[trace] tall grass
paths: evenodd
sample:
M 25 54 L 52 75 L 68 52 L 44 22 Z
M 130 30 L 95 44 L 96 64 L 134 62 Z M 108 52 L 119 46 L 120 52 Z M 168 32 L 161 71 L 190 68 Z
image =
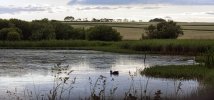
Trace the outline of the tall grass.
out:
M 205 66 L 209 68 L 214 68 L 214 54 L 212 52 L 210 53 L 205 54 L 204 58 Z
M 111 45 L 111 42 L 105 42 L 97 41 L 93 41 L 77 40 L 45 40 L 41 41 L 1 41 L 0 44 L 0 48 L 37 48 L 44 49 L 51 48 L 49 49 L 54 48 L 62 48 L 62 49 L 78 47 L 91 47 L 102 46 Z
M 119 43 L 119 47 L 125 49 L 130 49 L 130 50 L 153 53 L 166 54 L 193 54 L 191 55 L 197 54 L 204 53 L 211 49 L 212 52 L 214 45 L 213 47 L 214 41 L 212 40 L 144 40 L 140 41 L 127 41 L 121 42 Z
M 96 41 L 76 40 L 64 40 L 36 41 L 0 41 L 0 48 L 18 48 L 43 49 L 85 49 L 96 50 L 112 52 L 129 53 L 146 53 L 167 54 L 171 54 L 192 55 L 198 55 L 203 53 L 207 53 L 209 51 L 213 52 L 214 50 L 214 40 L 163 40 L 159 39 L 161 40 L 148 40 L 128 41 L 112 42 Z
M 200 79 L 204 78 L 206 74 L 209 70 L 210 69 L 197 65 L 183 65 L 179 66 L 173 65 L 169 65 L 171 66 L 156 66 L 144 69 L 141 73 L 146 75 L 147 76 L 157 77 L 166 78 L 174 78 L 191 79 L 193 78 Z

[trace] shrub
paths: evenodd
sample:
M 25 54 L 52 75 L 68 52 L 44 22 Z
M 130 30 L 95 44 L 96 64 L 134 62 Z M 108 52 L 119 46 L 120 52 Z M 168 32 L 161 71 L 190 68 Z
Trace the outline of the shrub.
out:
M 98 25 L 100 26 L 96 26 L 88 29 L 87 32 L 87 39 L 89 40 L 93 40 L 108 41 L 118 41 L 122 39 L 122 37 L 121 37 L 119 32 L 118 32 L 114 29 L 112 27 L 103 25 Z
M 22 31 L 18 28 L 4 28 L 0 30 L 0 40 L 7 40 L 8 38 L 7 37 L 9 32 L 17 32 L 18 33 L 20 38 L 22 37 Z
M 206 53 L 203 57 L 205 59 L 203 59 L 206 67 L 209 68 L 214 68 L 214 53 L 210 51 Z
M 56 36 L 54 26 L 49 22 L 45 20 L 40 20 L 42 21 L 33 21 L 31 26 L 32 32 L 32 34 L 31 39 L 34 40 L 48 40 L 55 39 Z
M 15 31 L 12 31 L 8 33 L 7 36 L 7 40 L 12 41 L 16 41 L 21 39 L 21 38 L 19 33 Z
M 72 34 L 73 32 L 73 27 L 68 24 L 63 23 L 59 22 L 54 22 L 53 25 L 55 29 L 56 37 L 56 39 L 61 40 L 70 39 L 69 34 Z
M 154 39 L 176 39 L 179 35 L 183 35 L 183 31 L 182 31 L 181 27 L 174 22 L 172 21 L 168 21 L 170 22 L 162 22 L 157 24 L 157 26 L 151 25 L 147 27 L 149 28 L 146 28 L 146 30 L 147 38 Z
M 76 28 L 73 30 L 73 34 L 70 34 L 69 38 L 70 37 L 72 39 L 84 40 L 85 38 L 85 36 L 86 32 L 84 28 Z
M 4 28 L 9 28 L 10 24 L 10 22 L 9 21 L 4 19 L 0 19 L 0 30 Z
M 22 30 L 22 35 L 24 40 L 30 39 L 29 38 L 31 35 L 31 30 L 30 23 L 28 22 L 17 19 L 11 19 L 9 20 L 11 24 L 12 23 L 14 26 L 15 27 L 20 28 L 18 29 Z

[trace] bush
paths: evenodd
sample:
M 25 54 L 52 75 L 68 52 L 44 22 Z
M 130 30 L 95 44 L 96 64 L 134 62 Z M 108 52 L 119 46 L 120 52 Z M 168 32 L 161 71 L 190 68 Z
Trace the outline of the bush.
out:
M 73 30 L 73 34 L 70 34 L 69 38 L 70 37 L 72 39 L 84 40 L 85 38 L 85 36 L 86 32 L 84 28 L 76 28 Z
M 168 21 L 170 22 L 162 22 L 157 24 L 157 26 L 151 25 L 146 29 L 147 38 L 154 39 L 176 39 L 179 35 L 183 35 L 183 31 L 182 31 L 181 27 L 174 22 L 172 21 Z
M 19 33 L 15 31 L 12 31 L 8 33 L 7 36 L 7 40 L 12 41 L 16 41 L 21 39 L 21 38 Z
M 9 32 L 17 32 L 18 33 L 20 38 L 22 37 L 22 31 L 18 28 L 4 28 L 0 30 L 0 40 L 7 40 L 8 38 L 7 37 Z
M 118 32 L 114 29 L 112 27 L 103 25 L 98 25 L 100 26 L 97 26 L 90 28 L 87 30 L 87 34 L 86 38 L 89 40 L 93 40 L 108 41 L 118 41 L 122 39 L 122 37 L 121 37 L 119 32 Z
M 0 30 L 4 28 L 9 28 L 10 26 L 10 22 L 9 21 L 4 19 L 0 19 Z
M 72 34 L 73 32 L 73 27 L 68 24 L 66 24 L 59 22 L 54 22 L 53 24 L 55 29 L 56 37 L 56 39 L 61 40 L 65 40 L 70 39 L 69 34 Z
M 31 27 L 29 22 L 20 20 L 18 19 L 10 19 L 10 21 L 9 19 L 10 23 L 14 24 L 14 26 L 20 29 L 21 31 L 22 29 L 22 35 L 24 40 L 30 39 L 28 38 L 32 35 L 31 32 Z
M 32 32 L 32 34 L 31 39 L 34 40 L 48 40 L 55 39 L 56 36 L 54 26 L 49 22 L 45 20 L 38 21 L 37 19 L 37 21 L 33 21 L 31 26 Z

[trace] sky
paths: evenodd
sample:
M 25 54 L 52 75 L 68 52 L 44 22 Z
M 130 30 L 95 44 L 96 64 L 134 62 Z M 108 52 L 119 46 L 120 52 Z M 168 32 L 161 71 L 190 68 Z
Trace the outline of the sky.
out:
M 214 22 L 214 0 L 0 0 L 0 18 L 6 19 L 15 18 L 31 21 L 32 20 L 45 18 L 59 20 L 63 20 L 67 16 L 73 16 L 77 19 L 78 18 L 82 18 L 80 19 L 87 18 L 89 20 L 93 18 L 101 18 L 122 19 L 137 20 L 147 21 L 153 18 L 161 18 L 173 20 L 181 22 Z

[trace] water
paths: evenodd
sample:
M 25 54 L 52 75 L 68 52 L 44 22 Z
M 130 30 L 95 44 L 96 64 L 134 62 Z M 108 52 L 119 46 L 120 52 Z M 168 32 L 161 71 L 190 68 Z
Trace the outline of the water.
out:
M 195 63 L 192 57 L 170 56 L 163 56 L 147 55 L 147 58 L 144 64 L 144 55 L 133 55 L 101 52 L 95 51 L 73 50 L 10 50 L 2 49 L 0 52 L 0 99 L 15 99 L 19 98 L 24 99 L 48 99 L 48 96 L 53 96 L 53 90 L 56 90 L 58 99 L 87 99 L 93 97 L 90 95 L 96 95 L 108 99 L 123 99 L 130 94 L 138 98 L 147 97 L 153 98 L 158 90 L 162 91 L 160 95 L 162 98 L 169 97 L 176 97 L 180 98 L 189 96 L 194 93 L 198 91 L 202 86 L 197 80 L 184 80 L 174 79 L 154 78 L 143 76 L 139 73 L 139 70 L 142 70 L 146 67 L 157 65 L 187 65 Z M 110 75 L 110 70 L 119 71 L 119 76 Z M 61 71 L 57 69 L 52 69 L 58 64 L 60 64 L 61 68 L 65 68 L 65 70 Z M 64 82 L 64 78 L 68 78 L 65 83 Z M 69 65 L 67 69 L 66 70 L 66 65 Z M 60 76 L 62 80 L 59 79 Z

